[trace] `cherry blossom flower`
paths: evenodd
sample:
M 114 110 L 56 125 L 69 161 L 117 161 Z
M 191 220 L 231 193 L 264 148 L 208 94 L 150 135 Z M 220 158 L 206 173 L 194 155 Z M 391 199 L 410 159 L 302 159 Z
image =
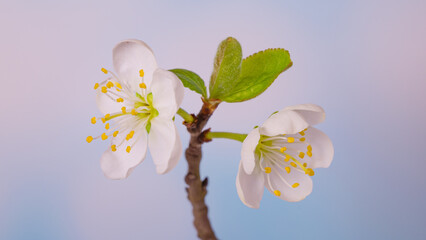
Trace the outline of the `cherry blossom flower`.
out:
M 110 77 L 103 82 L 95 84 L 97 106 L 104 116 L 91 118 L 91 123 L 101 122 L 105 124 L 105 132 L 96 137 L 90 136 L 86 139 L 88 143 L 97 138 L 104 140 L 111 139 L 110 145 L 101 158 L 101 168 L 107 177 L 113 179 L 122 179 L 128 177 L 132 170 L 145 159 L 148 147 L 155 165 L 157 173 L 164 174 L 173 168 L 177 163 L 182 153 L 182 145 L 173 119 L 183 99 L 184 89 L 182 84 L 175 74 L 158 67 L 155 57 L 150 47 L 140 40 L 126 40 L 117 44 L 113 50 L 113 63 L 116 74 L 104 68 L 101 70 Z
M 334 150 L 331 140 L 321 131 L 311 126 L 324 121 L 325 117 L 324 110 L 319 106 L 311 104 L 303 104 L 285 108 L 280 111 L 275 113 L 268 118 L 263 125 L 252 130 L 247 136 L 243 143 L 241 153 L 241 159 L 236 184 L 238 194 L 243 203 L 247 206 L 258 209 L 265 187 L 276 196 L 283 200 L 294 202 L 301 201 L 312 192 L 313 184 L 311 178 L 314 174 L 314 168 L 328 168 L 333 160 Z

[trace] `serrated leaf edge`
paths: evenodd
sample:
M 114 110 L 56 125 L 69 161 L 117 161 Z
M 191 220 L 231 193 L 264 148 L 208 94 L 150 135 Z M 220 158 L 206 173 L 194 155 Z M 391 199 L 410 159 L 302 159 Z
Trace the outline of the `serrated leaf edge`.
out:
M 289 51 L 283 48 L 269 48 L 264 50 L 263 50 L 255 53 L 243 59 L 243 61 L 248 59 L 254 57 L 259 54 L 270 51 L 281 51 L 285 52 L 290 56 L 291 56 Z M 290 58 L 291 60 L 291 57 Z M 291 62 L 292 64 L 292 61 Z
M 291 60 L 290 53 L 289 51 L 283 48 L 269 48 L 255 53 L 243 59 L 242 62 L 250 58 L 252 58 L 259 54 L 270 51 L 281 51 L 285 52 L 289 55 L 290 59 L 290 62 L 287 67 L 282 70 L 281 72 L 276 75 L 275 79 L 278 78 L 279 75 L 288 69 L 293 65 L 293 61 Z M 223 100 L 230 103 L 241 102 L 249 100 L 254 98 L 258 96 L 264 92 L 262 92 L 258 95 L 254 96 L 251 98 L 245 100 L 237 101 L 228 101 L 225 99 L 229 96 L 225 96 Z M 266 87 L 265 91 L 266 90 L 271 86 L 273 82 L 272 82 Z M 244 90 L 242 90 L 234 93 L 233 94 L 233 95 L 242 91 Z

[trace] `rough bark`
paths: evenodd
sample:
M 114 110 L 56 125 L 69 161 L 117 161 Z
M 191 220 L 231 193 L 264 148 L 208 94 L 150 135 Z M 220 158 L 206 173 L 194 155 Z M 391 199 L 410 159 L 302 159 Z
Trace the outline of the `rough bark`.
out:
M 208 208 L 204 200 L 207 193 L 208 178 L 206 177 L 202 182 L 200 175 L 200 164 L 202 157 L 202 152 L 201 147 L 204 142 L 206 142 L 204 136 L 207 131 L 203 131 L 203 129 L 219 103 L 211 100 L 207 101 L 203 101 L 203 105 L 197 116 L 194 115 L 194 121 L 191 123 L 185 123 L 190 134 L 190 140 L 189 145 L 185 152 L 185 154 L 188 164 L 188 170 L 185 181 L 188 186 L 186 189 L 189 201 L 192 203 L 194 220 L 193 222 L 198 234 L 198 238 L 205 240 L 213 240 L 217 239 L 210 223 L 208 216 Z

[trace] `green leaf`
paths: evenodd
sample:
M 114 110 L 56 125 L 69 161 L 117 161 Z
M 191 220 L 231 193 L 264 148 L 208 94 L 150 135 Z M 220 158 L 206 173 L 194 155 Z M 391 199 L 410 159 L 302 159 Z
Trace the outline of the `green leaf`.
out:
M 191 90 L 196 92 L 200 94 L 205 98 L 207 98 L 207 92 L 206 87 L 204 83 L 204 80 L 195 73 L 191 71 L 184 69 L 171 69 L 173 70 L 168 70 L 170 71 L 177 75 L 178 78 L 182 81 L 183 85 Z
M 290 58 L 289 52 L 284 49 L 268 49 L 254 54 L 246 58 L 242 62 L 241 73 L 238 79 L 233 84 L 232 88 L 228 89 L 227 94 L 222 96 L 221 95 L 221 100 L 228 102 L 240 102 L 248 100 L 258 96 L 266 90 L 280 74 L 292 66 L 292 62 Z
M 242 53 L 241 46 L 237 40 L 231 37 L 229 37 L 221 42 L 218 48 L 214 63 L 214 67 L 209 86 L 210 94 L 210 99 L 217 99 L 222 100 L 222 96 L 228 93 L 229 89 L 233 87 L 235 81 L 238 77 L 240 75 L 242 58 Z

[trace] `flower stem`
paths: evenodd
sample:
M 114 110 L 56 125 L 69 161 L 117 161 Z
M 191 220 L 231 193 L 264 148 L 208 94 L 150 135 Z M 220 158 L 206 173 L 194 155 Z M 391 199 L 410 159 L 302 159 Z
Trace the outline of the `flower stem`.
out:
M 177 114 L 183 118 L 185 122 L 190 123 L 192 123 L 194 120 L 193 116 L 184 110 L 185 109 L 179 108 L 177 112 Z
M 201 147 L 204 142 L 203 137 L 203 130 L 209 119 L 220 102 L 205 101 L 203 100 L 204 103 L 200 111 L 197 116 L 193 116 L 194 119 L 191 123 L 185 124 L 190 135 L 190 140 L 189 145 L 185 152 L 185 156 L 188 164 L 188 171 L 185 177 L 185 181 L 187 185 L 186 192 L 187 190 L 188 199 L 192 206 L 192 210 L 194 218 L 193 222 L 198 234 L 198 237 L 203 240 L 215 240 L 217 239 L 215 235 L 208 216 L 208 208 L 205 202 L 205 197 L 207 193 L 208 178 L 201 180 L 200 165 L 202 157 L 202 152 Z
M 224 138 L 234 140 L 241 142 L 245 141 L 244 140 L 247 136 L 247 134 L 243 134 L 227 132 L 208 132 L 205 137 L 210 140 L 214 138 Z

